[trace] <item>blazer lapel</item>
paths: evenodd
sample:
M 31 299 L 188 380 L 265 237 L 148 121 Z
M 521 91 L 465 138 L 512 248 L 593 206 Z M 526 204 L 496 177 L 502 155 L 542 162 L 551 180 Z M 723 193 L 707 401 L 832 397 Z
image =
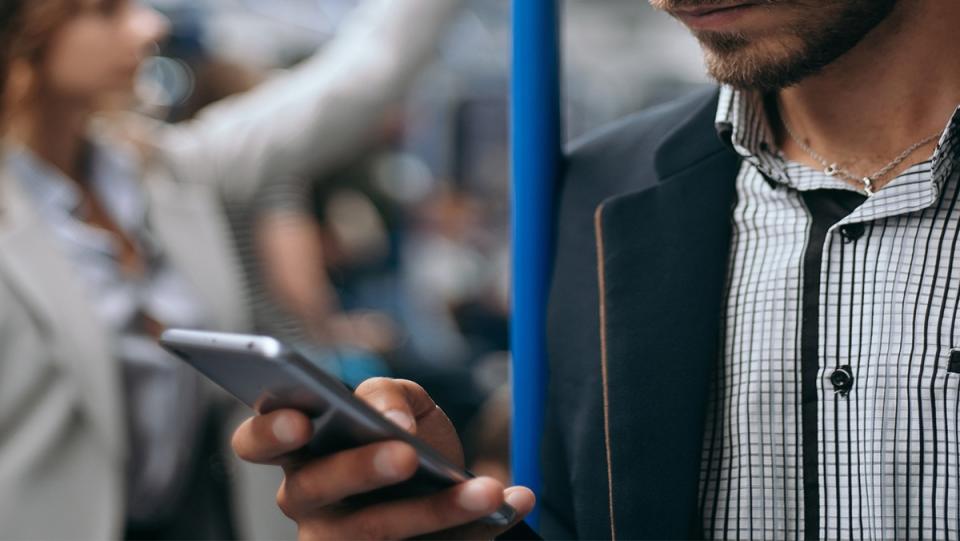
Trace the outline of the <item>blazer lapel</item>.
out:
M 3 189 L 3 210 L 0 223 L 0 279 L 8 281 L 11 290 L 21 298 L 42 332 L 48 337 L 51 358 L 63 368 L 77 384 L 79 400 L 97 428 L 108 452 L 123 456 L 126 441 L 123 415 L 120 376 L 106 334 L 97 317 L 90 309 L 90 304 L 68 261 L 62 254 L 47 226 L 39 217 L 19 189 L 15 179 L 7 177 L 0 179 Z
M 730 216 L 735 197 L 735 182 L 740 159 L 718 139 L 713 122 L 717 100 L 713 101 L 667 137 L 657 153 L 656 166 L 661 183 L 651 189 L 608 199 L 596 212 L 601 309 L 601 330 L 605 428 L 611 504 L 611 523 L 614 535 L 621 538 L 687 538 L 700 535 L 697 503 L 703 426 L 709 379 L 718 356 L 724 284 L 727 271 L 731 227 Z

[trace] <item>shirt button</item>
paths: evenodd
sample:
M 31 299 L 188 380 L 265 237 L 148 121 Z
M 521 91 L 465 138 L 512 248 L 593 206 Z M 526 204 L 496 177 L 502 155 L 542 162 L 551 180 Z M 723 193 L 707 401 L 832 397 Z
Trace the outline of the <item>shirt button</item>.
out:
M 835 392 L 845 397 L 852 388 L 854 380 L 853 372 L 849 365 L 843 365 L 833 371 L 829 378 Z
M 862 223 L 851 223 L 840 227 L 840 233 L 845 243 L 849 243 L 854 242 L 862 238 L 866 231 L 866 226 Z

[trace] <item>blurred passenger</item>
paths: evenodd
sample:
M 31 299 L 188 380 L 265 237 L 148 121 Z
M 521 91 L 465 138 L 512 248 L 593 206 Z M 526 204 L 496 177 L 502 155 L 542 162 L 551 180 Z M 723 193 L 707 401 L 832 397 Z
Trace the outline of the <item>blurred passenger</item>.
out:
M 392 236 L 398 227 L 389 209 L 370 197 L 365 174 L 354 174 L 357 162 L 366 163 L 368 155 L 375 152 L 388 129 L 383 126 L 396 116 L 389 111 L 378 123 L 367 143 L 350 155 L 343 155 L 339 166 L 314 181 L 311 189 L 299 194 L 283 185 L 267 186 L 255 207 L 234 220 L 241 252 L 249 275 L 257 326 L 265 332 L 297 345 L 315 361 L 353 386 L 370 377 L 391 374 L 385 358 L 394 352 L 400 338 L 396 320 L 374 306 L 350 302 L 352 295 L 345 283 L 363 282 L 366 277 L 384 267 L 393 252 Z
M 166 326 L 203 327 L 216 330 L 244 330 L 250 325 L 241 278 L 223 214 L 223 204 L 247 202 L 267 180 L 318 177 L 337 157 L 359 143 L 428 55 L 459 2 L 452 0 L 377 0 L 364 3 L 333 44 L 295 70 L 238 97 L 209 108 L 187 124 L 165 125 L 117 113 L 128 107 L 140 63 L 167 31 L 166 19 L 134 0 L 0 0 L 0 74 L 2 78 L 3 158 L 0 176 L 0 537 L 106 539 L 125 535 L 131 538 L 233 538 L 226 482 L 218 447 L 219 435 L 205 429 L 216 399 L 191 373 L 159 349 L 154 340 Z
M 313 209 L 301 205 L 262 208 L 255 232 L 259 274 L 271 298 L 264 301 L 262 293 L 254 290 L 264 330 L 299 345 L 302 352 L 316 352 L 313 359 L 354 386 L 371 376 L 386 375 L 415 379 L 428 387 L 457 427 L 465 427 L 486 399 L 486 392 L 477 385 L 471 372 L 473 357 L 445 299 L 425 290 L 422 281 L 410 277 L 434 270 L 448 271 L 446 253 L 408 251 L 425 228 L 413 224 L 422 220 L 427 228 L 441 227 L 432 210 L 439 204 L 421 205 L 429 200 L 446 201 L 447 197 L 400 198 L 388 184 L 426 184 L 428 192 L 438 184 L 433 180 L 415 179 L 399 171 L 396 162 L 403 161 L 398 145 L 398 115 L 390 115 L 381 130 L 379 144 L 318 183 L 313 191 Z M 465 210 L 451 205 L 448 214 Z M 444 223 L 459 221 L 451 215 Z M 338 349 L 331 356 L 330 342 Z

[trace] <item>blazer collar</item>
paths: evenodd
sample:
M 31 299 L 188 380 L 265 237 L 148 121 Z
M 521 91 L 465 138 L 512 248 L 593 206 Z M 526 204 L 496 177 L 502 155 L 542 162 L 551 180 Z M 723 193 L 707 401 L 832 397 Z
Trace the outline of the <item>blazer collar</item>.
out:
M 731 142 L 732 125 L 716 125 L 716 114 L 720 96 L 717 92 L 712 99 L 704 101 L 699 107 L 691 109 L 690 113 L 669 132 L 665 136 L 655 151 L 654 166 L 661 183 L 671 180 L 674 176 L 687 170 L 713 155 L 727 150 L 733 155 Z
M 605 429 L 609 470 L 611 525 L 616 538 L 686 538 L 699 535 L 698 492 L 702 438 L 708 386 L 718 354 L 724 289 L 731 230 L 730 216 L 735 197 L 735 180 L 741 160 L 718 136 L 714 121 L 716 98 L 694 111 L 667 136 L 657 150 L 654 165 L 660 181 L 653 188 L 608 199 L 595 213 L 598 249 Z

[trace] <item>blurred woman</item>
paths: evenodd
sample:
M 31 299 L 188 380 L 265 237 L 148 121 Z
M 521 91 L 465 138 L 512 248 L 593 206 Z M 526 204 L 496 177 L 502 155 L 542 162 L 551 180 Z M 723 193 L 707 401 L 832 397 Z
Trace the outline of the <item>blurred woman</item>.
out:
M 104 117 L 103 112 L 130 101 L 137 68 L 167 31 L 167 20 L 136 0 L 0 0 L 0 66 L 3 142 L 0 172 L 0 537 L 9 538 L 75 539 L 205 537 L 230 537 L 228 508 L 212 489 L 218 462 L 196 451 L 207 439 L 202 426 L 212 400 L 192 373 L 165 355 L 154 339 L 167 326 L 203 327 L 216 330 L 244 330 L 248 323 L 241 282 L 223 217 L 223 203 L 245 201 L 269 180 L 315 177 L 358 143 L 412 77 L 415 67 L 425 60 L 457 4 L 456 0 L 373 0 L 363 5 L 324 52 L 292 71 L 245 94 L 210 107 L 195 120 L 179 125 L 151 124 L 142 119 Z

